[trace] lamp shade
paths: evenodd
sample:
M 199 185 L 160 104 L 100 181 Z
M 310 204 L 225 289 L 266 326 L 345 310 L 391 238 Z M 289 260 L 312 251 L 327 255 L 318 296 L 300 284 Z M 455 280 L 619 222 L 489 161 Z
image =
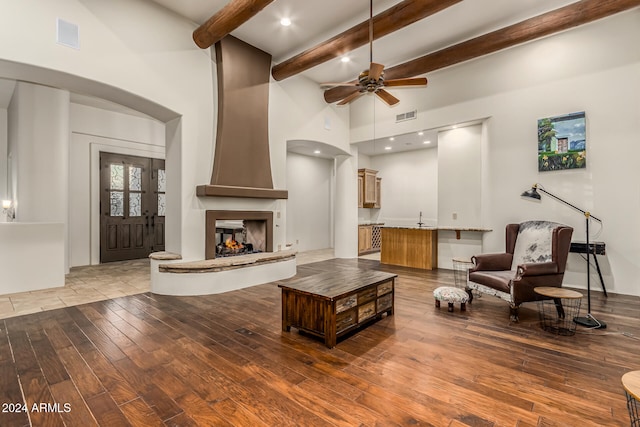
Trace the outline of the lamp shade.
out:
M 541 197 L 537 190 L 537 187 L 534 185 L 532 188 L 526 191 L 521 194 L 522 197 L 526 197 L 535 199 L 539 200 L 542 198 Z

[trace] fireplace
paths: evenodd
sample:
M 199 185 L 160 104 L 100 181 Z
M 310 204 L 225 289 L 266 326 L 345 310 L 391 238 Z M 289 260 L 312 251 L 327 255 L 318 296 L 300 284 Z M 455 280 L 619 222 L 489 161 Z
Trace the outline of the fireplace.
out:
M 267 211 L 228 211 L 206 210 L 206 220 L 205 259 L 211 259 L 223 256 L 230 256 L 261 252 L 273 252 L 273 212 Z

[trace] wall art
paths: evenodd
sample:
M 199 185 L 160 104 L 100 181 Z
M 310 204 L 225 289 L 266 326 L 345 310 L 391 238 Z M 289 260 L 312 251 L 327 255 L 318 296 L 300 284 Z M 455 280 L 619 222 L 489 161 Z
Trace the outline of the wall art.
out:
M 578 112 L 560 116 L 538 119 L 538 170 L 542 172 L 582 168 L 586 168 L 586 121 L 585 112 Z

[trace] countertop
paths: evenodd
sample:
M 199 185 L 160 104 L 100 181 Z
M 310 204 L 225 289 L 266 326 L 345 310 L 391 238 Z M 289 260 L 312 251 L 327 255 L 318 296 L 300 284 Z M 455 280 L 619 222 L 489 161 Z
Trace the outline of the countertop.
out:
M 421 227 L 417 226 L 384 226 L 381 228 L 390 229 L 420 230 L 431 231 L 452 231 L 456 233 L 456 238 L 458 241 L 461 237 L 461 231 L 470 232 L 491 232 L 492 229 L 476 227 L 454 226 L 425 226 Z
M 385 226 L 382 228 L 401 229 L 407 229 L 430 230 L 457 231 L 487 232 L 489 232 L 493 229 L 474 227 L 469 227 L 459 226 L 461 227 L 453 226 L 421 226 L 423 227 L 415 226 Z

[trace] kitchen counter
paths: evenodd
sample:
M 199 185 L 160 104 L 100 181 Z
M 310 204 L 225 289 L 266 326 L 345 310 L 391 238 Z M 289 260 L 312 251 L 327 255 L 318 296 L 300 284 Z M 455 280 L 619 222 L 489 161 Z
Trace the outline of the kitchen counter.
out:
M 382 227 L 382 236 L 381 263 L 430 270 L 437 267 L 438 230 L 434 227 Z

